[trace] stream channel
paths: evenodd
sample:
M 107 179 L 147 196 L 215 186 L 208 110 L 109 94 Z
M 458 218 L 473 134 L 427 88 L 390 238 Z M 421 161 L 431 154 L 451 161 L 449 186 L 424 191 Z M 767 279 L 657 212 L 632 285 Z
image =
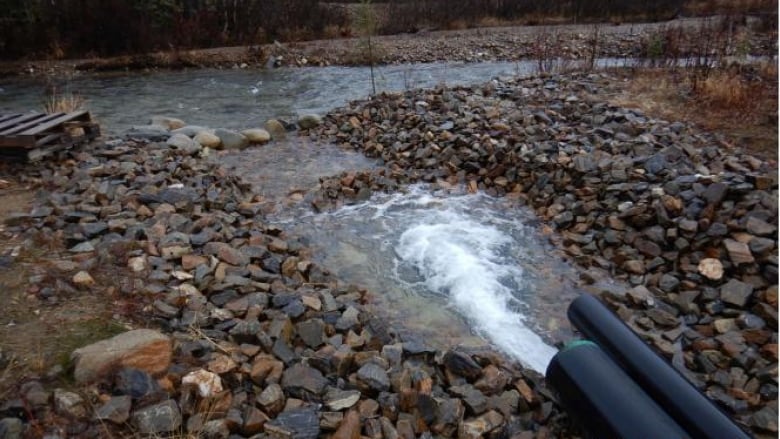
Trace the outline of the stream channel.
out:
M 323 177 L 380 165 L 357 152 L 291 135 L 288 139 L 240 151 L 221 151 L 210 157 L 242 177 L 269 201 L 268 219 L 311 246 L 316 261 L 335 274 L 339 280 L 369 289 L 373 310 L 397 329 L 401 338 L 422 340 L 432 348 L 446 348 L 457 344 L 480 347 L 488 343 L 541 373 L 557 350 L 554 345 L 572 336 L 564 313 L 569 302 L 583 291 L 576 286 L 577 270 L 563 261 L 541 232 L 543 228 L 532 212 L 508 199 L 466 193 L 456 187 L 445 190 L 415 185 L 395 194 L 375 194 L 370 200 L 326 213 L 314 213 L 302 199 Z M 292 118 L 305 113 L 322 114 L 353 99 L 365 98 L 370 86 L 368 68 L 329 67 L 267 70 L 208 70 L 79 76 L 55 85 L 30 78 L 0 81 L 0 112 L 40 108 L 48 87 L 82 95 L 106 134 L 117 135 L 157 114 L 180 118 L 191 124 L 238 129 L 261 126 L 270 117 Z M 410 88 L 478 84 L 499 76 L 531 75 L 535 70 L 535 62 L 516 63 L 424 64 L 381 67 L 377 73 L 378 90 L 398 91 Z

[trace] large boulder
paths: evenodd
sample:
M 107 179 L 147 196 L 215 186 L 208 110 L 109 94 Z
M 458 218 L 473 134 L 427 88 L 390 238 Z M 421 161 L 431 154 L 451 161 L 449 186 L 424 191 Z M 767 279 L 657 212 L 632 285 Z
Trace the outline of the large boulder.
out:
M 74 378 L 79 383 L 87 383 L 95 381 L 114 371 L 124 367 L 129 367 L 141 370 L 153 375 L 159 374 L 167 370 L 171 362 L 172 354 L 172 343 L 170 338 L 156 331 L 148 329 L 139 329 L 126 332 L 111 338 L 78 349 L 73 352 L 71 357 L 75 365 Z

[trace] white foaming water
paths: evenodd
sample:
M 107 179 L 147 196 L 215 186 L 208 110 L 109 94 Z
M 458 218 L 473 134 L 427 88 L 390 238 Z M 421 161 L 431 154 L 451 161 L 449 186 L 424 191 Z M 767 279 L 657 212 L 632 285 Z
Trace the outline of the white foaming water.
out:
M 509 263 L 500 253 L 502 247 L 511 244 L 513 238 L 494 227 L 476 222 L 453 210 L 444 210 L 402 232 L 395 251 L 403 262 L 410 263 L 418 270 L 426 287 L 433 292 L 446 295 L 456 309 L 471 321 L 476 331 L 490 340 L 498 347 L 537 371 L 544 372 L 557 350 L 547 344 L 524 324 L 524 316 L 511 309 L 510 304 L 516 300 L 506 283 L 511 282 L 519 286 L 524 283 L 523 270 L 517 265 Z
M 366 203 L 344 207 L 335 212 L 289 219 L 297 228 L 295 232 L 306 236 L 312 246 L 325 255 L 321 262 L 345 281 L 364 285 L 387 300 L 386 307 L 408 307 L 400 312 L 406 322 L 417 328 L 423 327 L 446 344 L 454 329 L 467 323 L 471 331 L 490 341 L 494 346 L 533 369 L 543 373 L 557 350 L 548 344 L 532 329 L 549 330 L 548 323 L 554 319 L 546 313 L 551 300 L 564 302 L 572 298 L 549 287 L 552 265 L 538 236 L 523 222 L 531 220 L 532 216 L 509 205 L 507 201 L 480 194 L 461 195 L 433 194 L 423 186 L 413 186 L 408 193 L 378 194 Z

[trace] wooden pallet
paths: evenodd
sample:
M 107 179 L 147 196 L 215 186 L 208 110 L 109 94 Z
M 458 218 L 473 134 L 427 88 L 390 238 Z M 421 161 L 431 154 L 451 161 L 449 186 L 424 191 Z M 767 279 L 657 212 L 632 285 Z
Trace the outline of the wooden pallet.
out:
M 92 140 L 100 135 L 99 125 L 93 122 L 89 112 L 84 110 L 68 113 L 42 113 L 32 112 L 21 114 L 0 114 L 0 152 L 15 156 L 24 155 L 31 161 L 37 160 L 56 151 L 67 148 L 75 144 Z

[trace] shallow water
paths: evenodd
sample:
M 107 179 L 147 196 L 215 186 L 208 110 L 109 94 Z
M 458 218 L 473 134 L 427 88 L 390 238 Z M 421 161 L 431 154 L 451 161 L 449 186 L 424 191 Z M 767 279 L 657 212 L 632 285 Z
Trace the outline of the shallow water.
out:
M 199 69 L 175 71 L 132 72 L 81 74 L 69 79 L 17 78 L 0 79 L 0 113 L 41 110 L 49 92 L 77 94 L 86 100 L 86 106 L 100 123 L 103 132 L 114 135 L 122 133 L 133 126 L 147 124 L 151 115 L 162 115 L 179 118 L 190 124 L 219 128 L 242 129 L 261 126 L 270 118 L 293 118 L 306 113 L 323 114 L 352 100 L 367 98 L 371 89 L 369 68 L 333 66 L 271 69 Z M 444 84 L 451 86 L 480 84 L 496 77 L 527 77 L 539 71 L 539 62 L 530 60 L 515 62 L 456 63 L 448 62 L 379 66 L 375 68 L 377 91 L 400 91 L 417 88 L 428 88 Z M 634 65 L 642 60 L 605 58 L 596 60 L 597 67 L 614 67 Z M 577 62 L 556 59 L 544 62 L 545 69 L 573 68 Z
M 322 114 L 351 100 L 366 98 L 370 91 L 370 73 L 367 67 L 312 67 L 308 68 L 250 69 L 235 69 L 229 70 L 207 69 L 119 74 L 86 74 L 67 80 L 58 79 L 49 83 L 40 79 L 0 79 L 0 112 L 21 112 L 42 108 L 48 92 L 53 89 L 60 93 L 75 93 L 87 100 L 86 106 L 101 123 L 104 132 L 117 135 L 134 125 L 146 124 L 152 114 L 181 118 L 190 124 L 237 129 L 260 126 L 270 118 L 289 118 L 308 113 Z M 484 82 L 495 76 L 527 75 L 533 72 L 534 63 L 491 62 L 487 63 L 439 63 L 383 66 L 376 69 L 377 91 L 396 91 L 442 84 L 465 85 Z
M 321 177 L 327 177 L 351 170 L 369 169 L 377 165 L 375 161 L 352 149 L 345 149 L 334 145 L 314 143 L 307 138 L 291 135 L 284 139 L 262 146 L 248 148 L 244 150 L 222 151 L 214 153 L 210 159 L 226 167 L 252 185 L 254 192 L 268 200 L 271 208 L 288 202 L 294 204 L 301 200 L 295 196 L 304 194 L 317 186 Z
M 267 199 L 269 219 L 307 240 L 319 262 L 343 280 L 372 290 L 374 309 L 402 333 L 409 331 L 437 348 L 490 343 L 541 373 L 556 351 L 553 344 L 571 337 L 564 309 L 580 291 L 575 287 L 576 271 L 562 262 L 539 232 L 534 215 L 506 199 L 495 199 L 482 194 L 435 193 L 417 185 L 404 194 L 377 194 L 366 203 L 316 215 L 301 200 L 324 177 L 377 166 L 376 162 L 353 150 L 319 144 L 291 135 L 288 139 L 241 151 L 219 152 L 210 157 L 254 185 L 254 191 Z M 116 134 L 147 121 L 150 115 L 159 114 L 181 118 L 191 124 L 238 129 L 261 125 L 269 118 L 326 112 L 351 100 L 367 97 L 371 81 L 367 68 L 330 67 L 264 70 L 202 70 L 121 75 L 84 75 L 56 85 L 59 92 L 67 91 L 82 94 L 105 132 Z M 410 88 L 478 84 L 498 76 L 526 76 L 536 72 L 537 64 L 530 61 L 518 63 L 442 63 L 390 66 L 377 68 L 377 88 L 381 91 L 396 91 Z M 40 108 L 47 85 L 36 80 L 16 80 L 0 84 L 0 112 Z
M 461 343 L 473 344 L 475 337 L 484 338 L 507 354 L 542 373 L 556 350 L 552 345 L 571 336 L 565 316 L 566 305 L 581 292 L 574 286 L 575 270 L 561 261 L 540 234 L 533 213 L 510 201 L 479 194 L 432 192 L 422 186 L 413 186 L 407 193 L 377 194 L 367 202 L 322 214 L 281 212 L 272 219 L 297 235 L 305 237 L 321 264 L 333 271 L 339 279 L 365 287 L 374 293 L 374 307 L 394 324 L 411 330 L 436 347 L 445 348 Z

